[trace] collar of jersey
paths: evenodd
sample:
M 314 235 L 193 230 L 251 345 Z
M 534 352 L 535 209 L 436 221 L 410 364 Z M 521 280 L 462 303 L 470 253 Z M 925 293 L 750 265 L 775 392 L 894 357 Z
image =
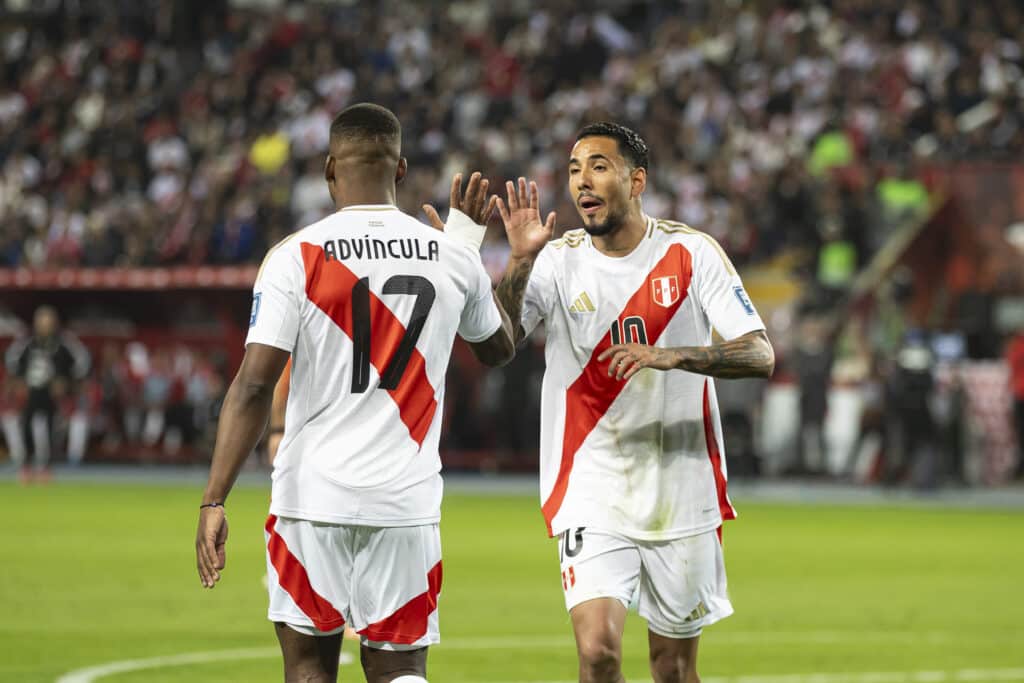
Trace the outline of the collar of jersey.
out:
M 397 206 L 386 204 L 367 204 L 365 205 L 352 205 L 344 207 L 339 211 L 375 211 L 394 210 L 398 210 Z

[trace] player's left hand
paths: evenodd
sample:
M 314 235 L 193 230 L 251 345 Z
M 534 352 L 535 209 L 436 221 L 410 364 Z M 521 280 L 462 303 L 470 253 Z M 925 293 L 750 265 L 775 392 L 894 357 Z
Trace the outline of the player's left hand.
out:
M 465 196 L 462 192 L 462 173 L 457 173 L 453 178 L 450 194 L 450 208 L 460 210 L 478 225 L 485 225 L 495 210 L 498 198 L 494 195 L 488 195 L 489 179 L 483 178 L 481 172 L 474 172 L 471 176 L 466 188 Z M 432 205 L 424 204 L 422 208 L 432 226 L 437 229 L 443 231 L 445 226 L 437 211 Z
M 200 513 L 196 539 L 197 569 L 203 586 L 212 589 L 220 578 L 220 570 L 224 569 L 226 562 L 225 546 L 228 534 L 228 524 L 223 506 L 208 508 L 201 508 Z
M 644 368 L 650 368 L 660 370 L 670 370 L 676 367 L 677 360 L 671 352 L 667 349 L 633 343 L 613 345 L 597 356 L 599 362 L 611 358 L 607 373 L 619 380 L 627 380 Z

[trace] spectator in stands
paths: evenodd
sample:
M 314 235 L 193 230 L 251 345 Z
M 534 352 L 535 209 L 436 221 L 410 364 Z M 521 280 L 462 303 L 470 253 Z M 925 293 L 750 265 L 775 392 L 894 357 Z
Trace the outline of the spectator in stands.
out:
M 1024 101 L 1019 97 L 1024 58 L 1013 2 L 876 3 L 869 12 L 850 2 L 768 3 L 619 3 L 596 15 L 566 2 L 502 6 L 386 0 L 385 5 L 289 3 L 287 9 L 250 10 L 220 1 L 164 3 L 159 12 L 129 11 L 124 3 L 51 3 L 10 15 L 0 107 L 0 263 L 8 265 L 142 265 L 255 262 L 279 230 L 305 224 L 323 200 L 303 191 L 324 144 L 316 131 L 356 93 L 397 109 L 410 126 L 408 156 L 433 160 L 400 198 L 411 207 L 442 196 L 449 169 L 471 158 L 486 170 L 525 169 L 542 180 L 559 164 L 569 138 L 584 120 L 612 118 L 634 123 L 654 143 L 664 175 L 650 179 L 649 200 L 713 233 L 739 261 L 771 257 L 782 247 L 817 238 L 811 198 L 834 177 L 857 178 L 889 209 L 920 206 L 920 190 L 884 168 L 908 168 L 914 153 L 940 158 L 1024 155 Z M 956 40 L 967 24 L 976 38 Z

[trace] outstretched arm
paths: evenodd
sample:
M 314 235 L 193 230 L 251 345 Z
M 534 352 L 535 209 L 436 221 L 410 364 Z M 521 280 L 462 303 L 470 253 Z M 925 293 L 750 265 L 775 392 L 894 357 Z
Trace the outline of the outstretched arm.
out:
M 774 351 L 765 331 L 757 330 L 728 341 L 705 347 L 691 347 L 661 348 L 637 344 L 620 344 L 608 348 L 598 358 L 599 362 L 610 359 L 608 375 L 626 381 L 644 367 L 662 370 L 678 369 L 714 377 L 731 379 L 754 377 L 769 377 L 774 369 Z
M 528 183 L 524 177 L 520 177 L 517 184 L 506 182 L 507 204 L 498 197 L 497 204 L 506 232 L 510 247 L 510 257 L 504 275 L 495 292 L 496 296 L 511 320 L 517 345 L 526 335 L 521 324 L 523 301 L 535 260 L 545 245 L 552 237 L 556 216 L 554 212 L 549 213 L 545 222 L 541 224 L 537 184 L 532 181 Z

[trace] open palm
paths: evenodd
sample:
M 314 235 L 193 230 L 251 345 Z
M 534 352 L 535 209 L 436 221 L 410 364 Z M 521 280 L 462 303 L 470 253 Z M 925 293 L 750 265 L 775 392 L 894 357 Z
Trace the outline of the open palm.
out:
M 502 219 L 511 250 L 511 258 L 534 258 L 552 237 L 556 217 L 555 212 L 549 213 L 545 222 L 541 222 L 537 185 L 534 181 L 528 182 L 521 176 L 518 180 L 518 186 L 511 181 L 506 182 L 507 204 L 499 197 L 497 201 L 499 213 Z

